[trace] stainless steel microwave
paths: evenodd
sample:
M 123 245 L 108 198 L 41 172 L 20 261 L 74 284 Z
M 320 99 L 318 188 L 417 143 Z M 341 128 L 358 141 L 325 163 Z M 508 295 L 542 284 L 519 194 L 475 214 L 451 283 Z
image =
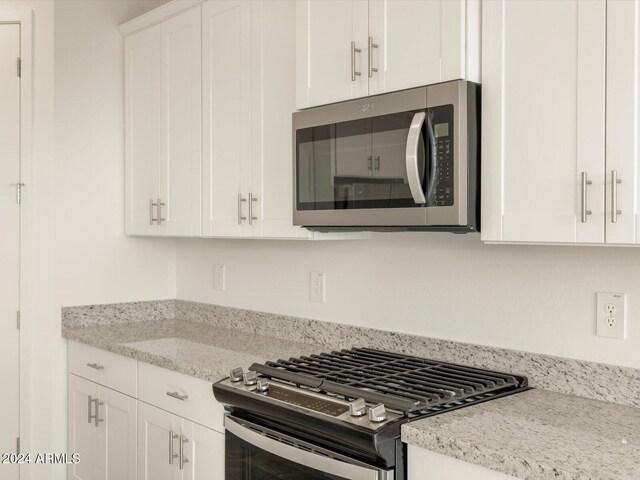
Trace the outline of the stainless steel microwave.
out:
M 462 233 L 480 231 L 479 195 L 480 191 L 479 135 L 480 94 L 479 85 L 465 81 L 453 81 L 305 110 L 293 114 L 294 182 L 294 225 L 320 231 L 366 230 L 377 231 L 412 230 L 435 230 Z

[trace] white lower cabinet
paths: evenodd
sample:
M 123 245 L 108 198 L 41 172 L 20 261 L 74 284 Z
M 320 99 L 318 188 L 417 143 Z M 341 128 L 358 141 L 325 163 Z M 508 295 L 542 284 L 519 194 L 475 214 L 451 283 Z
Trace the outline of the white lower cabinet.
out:
M 224 434 L 215 431 L 145 403 L 139 401 L 138 414 L 138 480 L 224 480 Z
M 69 374 L 69 396 L 68 401 L 69 419 L 68 440 L 70 453 L 77 453 L 80 457 L 80 463 L 69 466 L 67 478 L 77 480 L 136 480 L 136 418 L 137 412 L 135 399 L 72 374 Z
M 214 398 L 210 382 L 198 379 L 79 344 L 70 341 L 68 388 L 68 452 L 80 454 L 80 462 L 67 468 L 69 480 L 224 480 L 224 460 L 225 440 L 223 422 L 224 409 Z M 112 388 L 124 388 L 133 396 L 125 395 Z M 121 375 L 115 375 L 114 368 L 118 369 Z M 94 365 L 85 370 L 84 365 Z M 71 371 L 89 377 L 84 378 Z M 136 383 L 136 372 L 140 382 Z
M 514 477 L 479 466 L 421 448 L 409 445 L 408 448 L 408 480 L 467 480 L 471 479 L 476 480 L 518 480 Z

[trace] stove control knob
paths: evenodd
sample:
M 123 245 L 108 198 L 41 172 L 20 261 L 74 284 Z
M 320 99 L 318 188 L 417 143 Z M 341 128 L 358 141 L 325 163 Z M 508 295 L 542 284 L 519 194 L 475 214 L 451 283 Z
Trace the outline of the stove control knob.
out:
M 261 378 L 262 379 L 258 379 L 256 385 L 256 389 L 261 392 L 266 392 L 269 388 L 269 383 L 267 379 Z
M 372 422 L 377 423 L 385 421 L 387 417 L 385 409 L 384 404 L 379 404 L 369 408 L 368 413 L 368 419 Z
M 364 399 L 360 398 L 349 403 L 349 407 L 350 415 L 354 417 L 358 417 L 366 415 L 366 404 Z
M 252 371 L 250 371 L 243 374 L 244 384 L 244 385 L 248 386 L 255 385 L 257 382 L 257 373 Z
M 232 383 L 233 382 L 239 382 L 243 380 L 243 369 L 239 367 L 230 371 L 229 377 Z

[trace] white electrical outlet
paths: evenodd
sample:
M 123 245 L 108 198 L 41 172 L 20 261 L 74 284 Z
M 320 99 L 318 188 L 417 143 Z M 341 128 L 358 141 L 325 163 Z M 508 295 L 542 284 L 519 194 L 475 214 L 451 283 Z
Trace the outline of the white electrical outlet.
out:
M 323 272 L 319 272 L 310 272 L 310 300 L 314 302 L 323 303 L 325 302 L 325 275 Z
M 597 335 L 603 337 L 622 339 L 626 338 L 626 303 L 625 294 L 617 293 L 613 293 L 597 292 Z
M 225 264 L 215 264 L 214 267 L 214 290 L 225 291 Z

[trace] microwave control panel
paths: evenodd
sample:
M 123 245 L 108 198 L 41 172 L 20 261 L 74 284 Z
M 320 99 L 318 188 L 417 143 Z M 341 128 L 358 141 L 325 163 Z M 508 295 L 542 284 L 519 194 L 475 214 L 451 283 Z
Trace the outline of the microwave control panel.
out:
M 454 203 L 454 127 L 453 118 L 454 110 L 453 105 L 445 105 L 441 106 L 429 108 L 429 113 L 435 139 L 435 151 L 432 156 L 436 159 L 436 177 L 433 191 L 428 202 L 428 206 L 452 206 Z

